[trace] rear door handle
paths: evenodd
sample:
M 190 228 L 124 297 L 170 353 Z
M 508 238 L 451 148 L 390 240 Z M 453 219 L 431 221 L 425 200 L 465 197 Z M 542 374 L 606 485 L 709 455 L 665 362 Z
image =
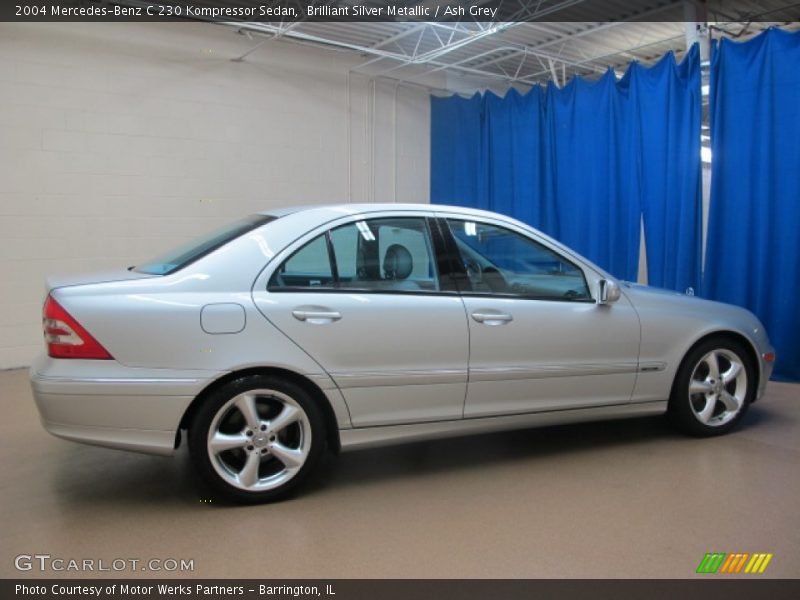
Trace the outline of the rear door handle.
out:
M 471 312 L 472 317 L 476 322 L 491 326 L 502 325 L 512 321 L 513 317 L 511 314 L 488 311 Z
M 336 311 L 317 311 L 296 309 L 292 311 L 292 315 L 297 319 L 304 322 L 312 324 L 325 324 L 337 321 L 341 318 L 341 314 Z

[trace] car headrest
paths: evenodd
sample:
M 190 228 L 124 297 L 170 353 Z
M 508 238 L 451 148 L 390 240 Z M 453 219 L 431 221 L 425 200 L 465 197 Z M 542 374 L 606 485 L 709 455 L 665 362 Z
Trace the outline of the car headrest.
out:
M 383 263 L 383 268 L 386 280 L 403 280 L 411 275 L 413 268 L 413 261 L 412 256 L 408 249 L 399 244 L 391 244 L 386 251 Z

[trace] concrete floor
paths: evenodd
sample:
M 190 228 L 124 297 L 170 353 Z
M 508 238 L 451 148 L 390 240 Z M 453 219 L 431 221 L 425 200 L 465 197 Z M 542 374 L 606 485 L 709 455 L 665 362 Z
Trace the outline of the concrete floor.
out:
M 304 577 L 327 578 L 380 577 L 522 577 L 692 577 L 705 552 L 774 552 L 765 577 L 799 577 L 800 565 L 800 385 L 771 383 L 766 397 L 753 407 L 735 434 L 710 440 L 687 439 L 673 432 L 661 418 L 543 429 L 417 444 L 341 455 L 298 498 L 275 505 L 244 507 L 203 503 L 203 487 L 191 473 L 185 451 L 172 460 L 78 445 L 50 437 L 40 426 L 24 370 L 0 372 L 0 491 L 2 495 L 0 577 L 25 577 L 12 566 L 15 555 L 42 553 L 67 559 L 192 558 L 195 577 Z M 80 577 L 78 573 L 49 574 Z

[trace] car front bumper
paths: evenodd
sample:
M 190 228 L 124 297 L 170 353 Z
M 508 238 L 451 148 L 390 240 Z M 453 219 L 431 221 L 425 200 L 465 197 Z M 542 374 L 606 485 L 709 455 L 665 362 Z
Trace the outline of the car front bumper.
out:
M 191 402 L 202 389 L 221 374 L 217 372 L 130 368 L 110 360 L 83 360 L 55 359 L 40 355 L 31 365 L 30 376 L 33 394 L 44 428 L 53 435 L 72 441 L 132 451 L 169 455 L 175 450 L 180 421 Z
M 771 362 L 765 359 L 765 354 L 772 354 L 774 357 L 774 349 L 770 346 L 764 351 L 763 351 L 759 357 L 760 374 L 758 390 L 756 394 L 756 400 L 761 399 L 765 393 L 768 382 L 772 374 L 774 367 L 774 358 Z

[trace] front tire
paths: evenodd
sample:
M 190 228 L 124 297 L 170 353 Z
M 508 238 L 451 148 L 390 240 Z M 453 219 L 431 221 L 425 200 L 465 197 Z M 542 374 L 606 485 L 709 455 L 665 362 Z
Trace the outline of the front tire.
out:
M 735 427 L 741 419 L 755 396 L 757 374 L 745 346 L 737 341 L 723 338 L 716 338 L 700 343 L 687 354 L 676 376 L 668 406 L 668 414 L 675 425 L 683 432 L 694 436 L 705 437 L 725 434 Z
M 234 380 L 211 392 L 194 417 L 189 432 L 189 450 L 194 465 L 204 479 L 222 496 L 240 502 L 255 503 L 279 500 L 290 494 L 303 482 L 319 463 L 326 445 L 323 415 L 311 396 L 301 386 L 272 376 L 250 375 Z

